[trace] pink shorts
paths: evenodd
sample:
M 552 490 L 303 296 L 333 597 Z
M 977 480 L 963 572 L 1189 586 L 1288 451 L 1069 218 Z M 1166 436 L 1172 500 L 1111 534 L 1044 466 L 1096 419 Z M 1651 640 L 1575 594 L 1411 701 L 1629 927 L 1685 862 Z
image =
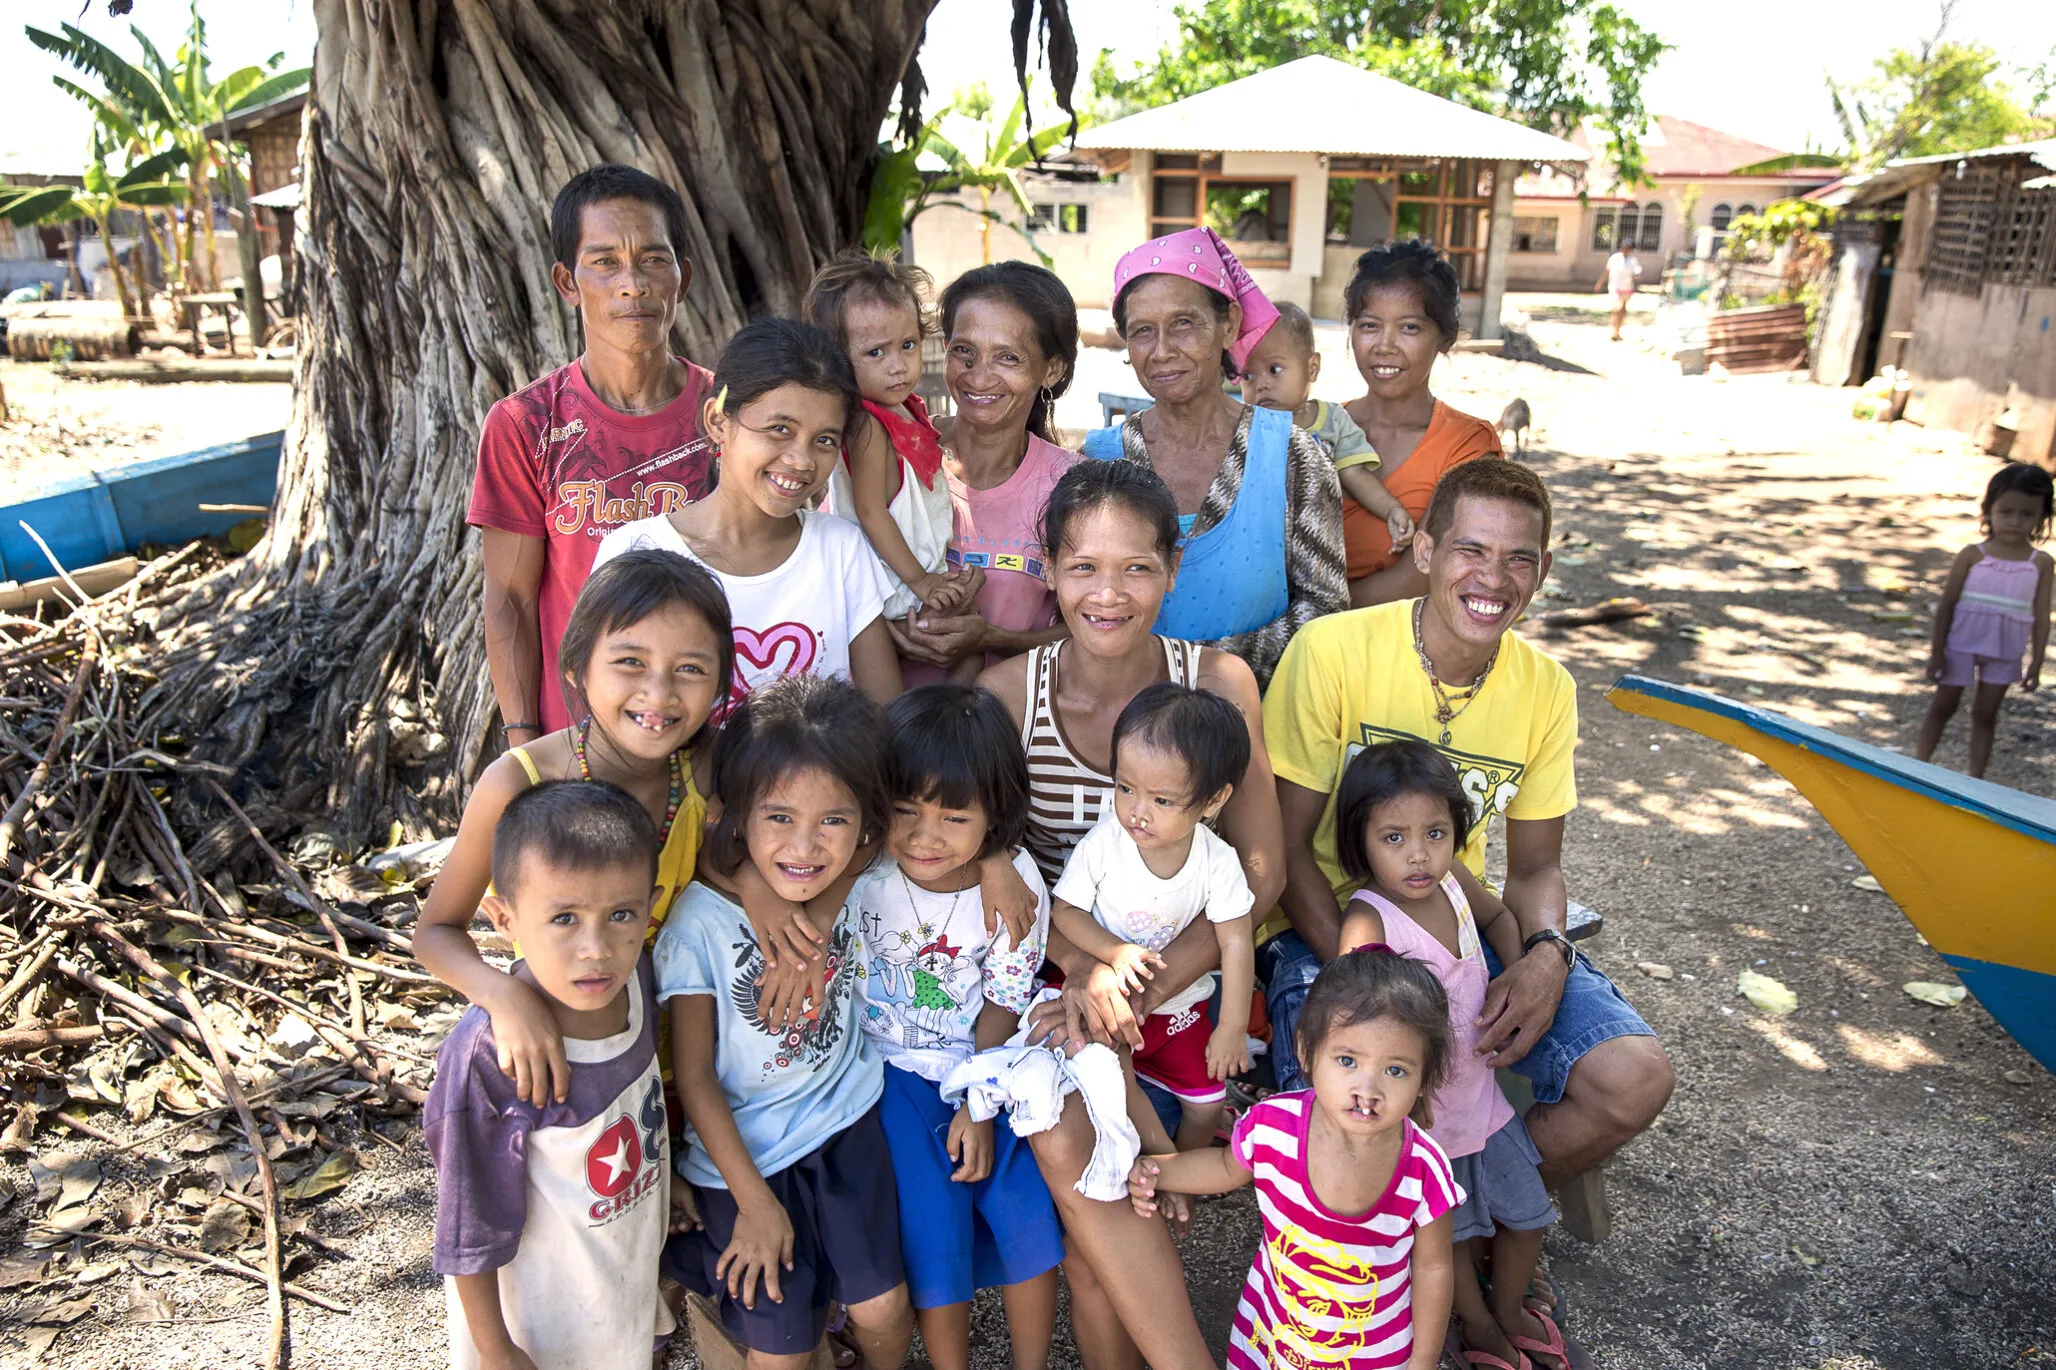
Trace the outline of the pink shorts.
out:
M 2022 680 L 2022 663 L 2018 658 L 1994 657 L 1944 649 L 1944 670 L 1937 684 L 1941 686 L 1964 688 L 1976 683 L 1988 685 L 2012 685 Z
M 1225 1098 L 1225 1084 L 1210 1077 L 1205 1054 L 1213 1028 L 1203 1004 L 1173 1013 L 1151 1013 L 1142 1022 L 1143 1045 L 1134 1056 L 1137 1077 L 1176 1096 L 1181 1102 L 1193 1104 L 1216 1104 Z

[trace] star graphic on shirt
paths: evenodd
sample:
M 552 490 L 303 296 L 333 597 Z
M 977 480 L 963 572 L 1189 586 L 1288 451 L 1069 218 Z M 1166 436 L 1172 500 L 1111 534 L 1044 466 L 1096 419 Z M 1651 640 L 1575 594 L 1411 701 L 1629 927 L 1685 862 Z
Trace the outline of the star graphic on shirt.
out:
M 614 1152 L 610 1155 L 597 1157 L 598 1162 L 607 1166 L 609 1172 L 607 1181 L 609 1185 L 618 1180 L 630 1167 L 629 1157 L 630 1151 L 630 1143 L 627 1137 L 623 1136 Z

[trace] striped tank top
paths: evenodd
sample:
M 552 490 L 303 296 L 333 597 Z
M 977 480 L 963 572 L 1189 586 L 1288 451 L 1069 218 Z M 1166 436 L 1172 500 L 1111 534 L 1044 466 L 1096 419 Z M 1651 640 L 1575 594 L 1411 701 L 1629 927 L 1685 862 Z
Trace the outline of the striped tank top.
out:
M 1056 676 L 1059 659 L 1067 640 L 1032 649 L 1026 665 L 1027 701 L 1021 735 L 1029 769 L 1030 807 L 1025 843 L 1047 883 L 1055 884 L 1076 845 L 1110 808 L 1113 779 L 1079 759 L 1064 737 L 1055 713 Z M 1198 687 L 1202 648 L 1199 644 L 1160 636 L 1169 680 L 1190 688 Z

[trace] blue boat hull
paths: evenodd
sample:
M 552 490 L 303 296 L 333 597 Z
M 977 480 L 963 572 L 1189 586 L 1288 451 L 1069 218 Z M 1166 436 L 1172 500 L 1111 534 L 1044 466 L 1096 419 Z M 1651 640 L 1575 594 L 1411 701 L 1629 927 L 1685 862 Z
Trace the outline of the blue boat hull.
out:
M 1962 983 L 2017 1042 L 2046 1067 L 2056 1072 L 2056 976 L 1961 956 L 1944 954 L 1943 958 L 1957 973 Z
M 146 543 L 177 544 L 199 537 L 222 535 L 249 514 L 201 512 L 201 503 L 269 506 L 275 494 L 283 432 L 273 432 L 202 450 L 98 471 L 44 487 L 25 500 L 0 508 L 0 580 L 28 581 L 56 574 L 51 555 L 68 571 L 123 556 Z M 21 526 L 24 522 L 50 546 L 48 557 Z

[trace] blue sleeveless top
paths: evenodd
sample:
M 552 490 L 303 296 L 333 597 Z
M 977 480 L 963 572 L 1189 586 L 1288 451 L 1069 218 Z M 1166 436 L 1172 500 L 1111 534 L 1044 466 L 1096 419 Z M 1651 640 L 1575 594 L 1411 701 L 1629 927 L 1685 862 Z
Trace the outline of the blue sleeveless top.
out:
M 1209 642 L 1256 629 L 1286 614 L 1289 604 L 1286 558 L 1286 494 L 1288 446 L 1293 422 L 1291 413 L 1259 407 L 1253 410 L 1243 479 L 1233 504 L 1219 523 L 1200 535 L 1180 538 L 1182 555 L 1173 591 L 1164 599 L 1154 626 L 1158 634 L 1180 640 Z M 1084 456 L 1099 460 L 1124 459 L 1121 424 L 1091 431 L 1081 448 Z

